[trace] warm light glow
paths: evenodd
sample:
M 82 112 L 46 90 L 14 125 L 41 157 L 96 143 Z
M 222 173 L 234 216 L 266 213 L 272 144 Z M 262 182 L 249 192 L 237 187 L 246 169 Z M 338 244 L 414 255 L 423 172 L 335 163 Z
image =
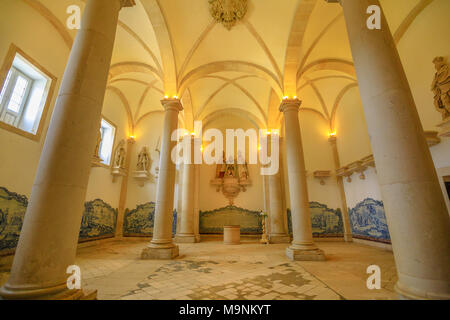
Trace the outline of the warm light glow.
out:
M 191 132 L 191 135 L 194 136 L 197 134 L 195 132 Z
M 261 151 L 262 148 L 259 144 L 258 147 L 258 151 Z
M 164 98 L 167 99 L 170 97 L 167 95 L 166 94 Z
M 173 95 L 173 99 L 178 99 L 178 96 L 175 95 L 174 97 Z
M 202 145 L 200 149 L 202 153 L 204 150 L 203 146 Z
M 297 96 L 294 96 L 294 99 L 297 99 Z
M 287 100 L 289 97 L 288 96 L 284 96 L 283 99 L 283 100 Z
M 330 138 L 331 137 L 335 137 L 336 135 L 336 131 L 329 133 Z

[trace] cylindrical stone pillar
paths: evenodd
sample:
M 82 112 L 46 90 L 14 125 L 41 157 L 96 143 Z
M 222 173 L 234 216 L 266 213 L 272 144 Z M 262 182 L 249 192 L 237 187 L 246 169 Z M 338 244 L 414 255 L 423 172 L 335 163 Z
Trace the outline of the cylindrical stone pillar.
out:
M 342 213 L 344 232 L 344 240 L 347 242 L 351 242 L 353 241 L 352 237 L 352 233 L 350 225 L 348 210 L 345 191 L 344 187 L 343 178 L 340 176 L 336 176 L 342 207 Z M 332 136 L 328 139 L 331 146 L 334 160 L 335 168 L 336 170 L 340 168 L 340 162 L 339 155 L 337 147 L 337 141 L 336 136 Z
M 301 136 L 298 114 L 301 103 L 299 99 L 284 99 L 280 107 L 280 111 L 284 113 L 286 149 L 289 181 L 289 187 L 292 219 L 293 239 L 291 246 L 286 251 L 287 256 L 293 260 L 325 260 L 325 256 L 322 250 L 318 249 L 313 241 L 310 213 L 307 185 L 305 164 Z
M 172 238 L 173 211 L 174 205 L 174 195 L 176 166 L 171 157 L 172 150 L 175 146 L 177 142 L 171 139 L 172 134 L 178 127 L 178 113 L 183 110 L 180 100 L 176 99 L 166 99 L 161 101 L 165 111 L 163 133 L 161 147 L 160 167 L 159 176 L 157 187 L 156 203 L 153 232 L 153 237 L 149 245 L 142 251 L 141 259 L 172 259 L 179 255 L 179 251 L 178 247 L 173 243 Z
M 285 227 L 285 213 L 283 209 L 283 199 L 281 187 L 281 176 L 280 174 L 281 170 L 278 170 L 275 174 L 267 176 L 267 182 L 268 196 L 269 200 L 268 203 L 270 227 L 269 238 L 269 243 L 290 243 L 290 238 Z M 271 135 L 267 135 L 267 147 L 271 155 L 272 159 L 274 159 L 271 149 Z M 280 167 L 282 162 L 281 163 L 280 151 L 278 156 L 279 162 Z M 282 138 L 279 138 L 280 144 Z
M 183 180 L 182 187 L 182 204 L 179 221 L 180 225 L 174 240 L 179 243 L 193 243 L 198 242 L 195 233 L 194 205 L 195 185 L 195 165 L 193 161 L 194 159 L 194 144 L 195 138 L 191 136 L 189 137 L 185 137 L 182 139 L 190 139 L 190 148 L 191 156 L 190 163 L 184 163 L 183 175 L 182 180 Z
M 368 17 L 367 8 L 373 4 L 381 8 L 379 0 L 341 0 L 344 13 L 364 110 L 377 169 L 377 173 L 386 214 L 399 278 L 396 288 L 401 297 L 415 299 L 450 299 L 450 223 L 449 216 L 420 120 L 405 73 L 385 16 L 381 11 L 381 30 L 369 30 L 366 24 Z
M 9 280 L 0 290 L 0 296 L 6 299 L 75 299 L 84 297 L 81 290 L 69 290 L 66 283 L 69 276 L 66 272 L 68 267 L 74 265 L 78 238 L 91 166 L 92 154 L 95 148 L 108 75 L 114 43 L 119 12 L 122 6 L 133 6 L 135 1 L 113 0 L 88 0 L 84 10 L 81 27 L 76 36 L 65 71 L 41 156 L 23 226 L 15 255 Z

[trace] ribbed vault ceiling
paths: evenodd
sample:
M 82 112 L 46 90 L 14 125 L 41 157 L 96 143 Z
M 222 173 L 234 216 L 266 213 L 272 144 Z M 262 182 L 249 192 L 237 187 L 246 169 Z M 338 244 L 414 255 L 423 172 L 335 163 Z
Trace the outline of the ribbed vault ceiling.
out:
M 186 126 L 191 129 L 193 120 L 218 119 L 228 108 L 235 115 L 242 111 L 242 116 L 261 126 L 272 128 L 279 127 L 280 116 L 278 106 L 283 95 L 297 96 L 303 101 L 302 108 L 311 112 L 318 112 L 332 127 L 333 117 L 344 95 L 354 91 L 357 84 L 342 11 L 339 5 L 327 3 L 323 0 L 249 0 L 249 7 L 245 19 L 230 30 L 214 22 L 209 12 L 209 0 L 136 0 L 137 7 L 121 10 L 108 87 L 108 91 L 119 96 L 128 113 L 130 126 L 140 125 L 143 118 L 153 113 L 162 111 L 160 100 L 166 95 L 182 97 L 185 109 L 181 117 Z M 381 2 L 395 37 L 398 42 L 415 18 L 433 0 L 386 0 Z M 84 0 L 22 0 L 42 14 L 70 47 L 76 34 L 64 27 L 67 17 L 66 8 L 74 3 L 84 8 Z

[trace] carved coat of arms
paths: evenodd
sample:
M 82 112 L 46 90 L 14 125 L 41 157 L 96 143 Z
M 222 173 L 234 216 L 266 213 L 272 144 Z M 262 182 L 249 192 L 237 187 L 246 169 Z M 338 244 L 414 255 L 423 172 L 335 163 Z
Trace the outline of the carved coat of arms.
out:
M 221 23 L 229 30 L 239 21 L 244 17 L 247 11 L 247 0 L 209 0 L 210 6 L 210 11 L 212 15 L 216 22 Z

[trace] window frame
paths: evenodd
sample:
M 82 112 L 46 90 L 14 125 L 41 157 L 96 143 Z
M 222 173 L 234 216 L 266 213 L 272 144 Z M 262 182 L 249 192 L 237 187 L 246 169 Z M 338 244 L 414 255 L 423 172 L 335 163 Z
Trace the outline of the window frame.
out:
M 36 133 L 29 132 L 8 124 L 0 120 L 0 128 L 37 142 L 40 140 L 48 114 L 51 102 L 53 99 L 57 78 L 34 59 L 27 54 L 12 42 L 4 60 L 0 72 L 0 90 L 2 90 L 8 74 L 12 67 L 15 58 L 17 54 L 21 56 L 29 63 L 49 78 L 51 82 L 39 122 Z

